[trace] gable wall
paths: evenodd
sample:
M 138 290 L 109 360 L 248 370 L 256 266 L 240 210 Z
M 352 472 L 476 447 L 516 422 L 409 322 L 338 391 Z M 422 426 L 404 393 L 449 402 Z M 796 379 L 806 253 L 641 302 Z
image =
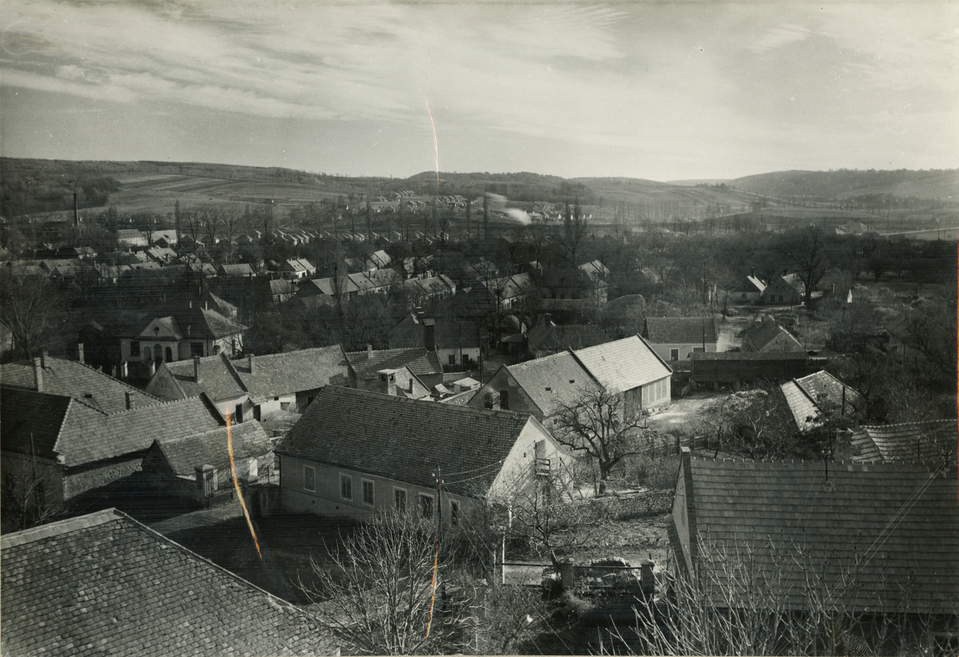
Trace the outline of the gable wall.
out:
M 480 387 L 476 394 L 470 399 L 467 405 L 473 408 L 481 409 L 486 408 L 485 401 L 487 394 L 492 394 L 493 408 L 500 409 L 500 390 L 507 390 L 509 399 L 509 410 L 520 413 L 533 415 L 539 420 L 543 420 L 542 411 L 537 407 L 526 393 L 518 384 L 505 368 L 500 368 L 484 386 Z
M 570 454 L 563 450 L 556 440 L 535 420 L 529 420 L 525 426 L 504 462 L 503 466 L 492 485 L 488 494 L 489 500 L 505 502 L 524 490 L 535 481 L 535 465 L 537 457 L 550 459 L 551 475 L 557 478 L 560 483 L 568 483 L 571 476 L 570 468 L 574 459 Z M 540 441 L 544 442 L 541 451 L 537 455 L 536 444 Z

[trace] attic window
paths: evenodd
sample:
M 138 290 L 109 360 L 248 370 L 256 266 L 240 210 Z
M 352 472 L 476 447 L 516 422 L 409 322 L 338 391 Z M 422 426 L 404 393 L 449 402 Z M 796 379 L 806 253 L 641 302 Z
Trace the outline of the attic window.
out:
M 548 392 L 552 390 L 552 388 L 548 386 L 544 389 Z
M 571 384 L 575 384 L 575 379 L 570 379 L 569 382 Z

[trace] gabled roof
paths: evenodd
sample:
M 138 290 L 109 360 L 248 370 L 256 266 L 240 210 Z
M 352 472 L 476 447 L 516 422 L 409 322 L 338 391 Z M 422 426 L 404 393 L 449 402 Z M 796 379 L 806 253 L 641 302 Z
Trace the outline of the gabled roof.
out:
M 193 359 L 161 364 L 167 369 L 184 397 L 189 397 L 205 394 L 215 401 L 237 399 L 248 394 L 255 403 L 276 396 L 315 389 L 330 384 L 342 385 L 348 381 L 348 366 L 344 352 L 339 345 L 328 346 L 231 360 L 224 354 L 199 358 L 200 384 L 196 382 L 195 365 Z M 250 358 L 253 358 L 253 370 L 250 369 Z
M 26 454 L 35 453 L 39 458 L 56 459 L 64 466 L 73 467 L 144 451 L 161 435 L 170 439 L 202 433 L 222 426 L 219 415 L 202 399 L 197 397 L 135 408 L 108 414 L 69 397 L 3 387 L 0 396 L 0 424 L 3 428 L 2 449 Z
M 195 467 L 199 465 L 210 465 L 218 469 L 229 468 L 228 432 L 232 444 L 234 461 L 266 455 L 272 450 L 272 444 L 259 422 L 254 420 L 219 428 L 191 436 L 181 436 L 174 438 L 158 437 L 156 441 L 157 447 L 177 476 L 195 477 Z
M 647 317 L 645 321 L 644 336 L 651 344 L 713 344 L 717 342 L 717 331 L 714 317 Z
M 785 329 L 778 325 L 776 321 L 769 317 L 765 317 L 760 321 L 755 323 L 745 331 L 745 337 L 751 341 L 756 351 L 761 351 L 774 340 L 781 335 L 784 342 L 779 350 L 786 351 L 806 351 L 795 337 Z
M 370 357 L 367 351 L 347 352 L 346 357 L 356 373 L 359 380 L 366 380 L 376 378 L 380 369 L 397 369 L 403 366 L 409 367 L 410 371 L 419 376 L 442 373 L 442 369 L 435 351 L 428 351 L 423 348 L 375 350 Z
M 810 593 L 828 596 L 845 611 L 959 613 L 959 511 L 956 473 L 935 472 L 919 465 L 828 463 L 820 462 L 765 462 L 717 460 L 692 457 L 685 453 L 679 481 L 684 488 L 689 531 L 712 549 L 731 555 L 750 555 L 744 566 L 753 573 L 776 579 L 791 609 L 804 609 Z M 713 571 L 723 584 L 729 572 L 739 572 L 733 563 Z M 693 546 L 693 567 L 698 571 L 707 565 Z M 711 587 L 715 605 L 724 604 L 718 587 Z M 681 561 L 688 552 L 674 543 Z M 808 590 L 811 574 L 816 591 Z
M 235 264 L 221 264 L 219 270 L 223 275 L 232 276 L 254 276 L 255 272 L 249 263 L 237 263 Z
M 111 413 L 126 410 L 127 394 L 133 407 L 152 405 L 159 403 L 159 399 L 80 362 L 47 356 L 42 359 L 43 365 L 40 370 L 42 377 L 42 392 L 71 397 L 106 413 Z M 2 385 L 23 390 L 37 391 L 34 362 L 0 364 L 0 381 Z
M 278 453 L 359 471 L 418 486 L 435 487 L 435 470 L 440 468 L 448 489 L 457 494 L 472 494 L 489 486 L 527 423 L 531 421 L 529 416 L 507 411 L 487 410 L 408 399 L 361 390 L 330 386 L 321 390 L 302 417 L 275 449 Z
M 193 397 L 205 394 L 215 402 L 240 398 L 249 392 L 227 355 L 222 353 L 218 355 L 164 363 L 160 365 L 161 371 L 164 367 L 171 376 L 183 398 Z M 199 367 L 199 383 L 195 374 Z
M 850 416 L 854 415 L 861 405 L 862 399 L 858 392 L 824 370 L 785 383 L 780 387 L 798 428 L 803 432 L 820 424 L 820 417 L 822 413 Z
M 855 431 L 852 437 L 853 460 L 860 461 L 909 462 L 914 463 L 940 463 L 946 458 L 955 459 L 959 440 L 959 424 L 956 419 L 949 419 L 874 426 L 864 426 Z
M 51 654 L 168 655 L 295 655 L 330 654 L 332 646 L 309 615 L 163 536 L 114 508 L 2 536 L 0 544 L 3 640 L 4 653 L 19 655 Z
M 635 335 L 618 340 L 574 351 L 575 357 L 605 389 L 618 391 L 626 391 L 671 376 L 672 370 L 651 348 L 641 337 Z
M 588 387 L 597 383 L 569 350 L 548 356 L 508 366 L 505 369 L 540 410 L 543 417 L 548 417 L 565 405 L 573 404 Z

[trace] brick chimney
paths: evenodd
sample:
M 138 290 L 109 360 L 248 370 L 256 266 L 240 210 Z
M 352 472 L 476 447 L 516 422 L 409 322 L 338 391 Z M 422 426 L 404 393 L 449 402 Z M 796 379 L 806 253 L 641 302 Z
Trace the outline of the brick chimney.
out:
M 41 366 L 45 369 L 46 365 L 45 363 L 48 356 L 48 351 L 45 349 L 41 351 Z
M 372 344 L 367 344 L 367 360 L 371 360 L 373 356 L 373 351 Z
M 128 411 L 132 408 L 132 393 L 130 392 L 125 392 L 125 406 Z
M 254 354 L 250 353 L 248 357 L 248 366 L 249 372 L 252 376 L 255 373 Z
M 194 372 L 195 382 L 199 385 L 202 381 L 200 370 L 200 360 L 199 356 L 194 356 L 193 360 L 194 362 Z
M 80 341 L 77 346 L 78 354 L 78 360 L 81 364 L 85 362 L 84 348 L 84 344 Z
M 43 392 L 43 364 L 40 357 L 36 357 L 33 362 L 34 368 L 35 385 L 37 392 Z

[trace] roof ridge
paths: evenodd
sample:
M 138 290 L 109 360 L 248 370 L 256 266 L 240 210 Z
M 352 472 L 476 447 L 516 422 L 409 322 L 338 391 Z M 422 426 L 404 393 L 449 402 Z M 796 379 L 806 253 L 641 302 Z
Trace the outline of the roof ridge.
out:
M 5 535 L 0 538 L 0 550 L 33 542 L 39 540 L 84 528 L 98 526 L 110 521 L 120 519 L 121 512 L 114 508 L 110 508 L 82 516 L 56 521 Z
M 959 418 L 948 418 L 946 419 L 924 420 L 919 420 L 896 423 L 876 425 L 862 425 L 859 429 L 878 429 L 929 424 L 937 424 L 954 423 L 959 422 Z

